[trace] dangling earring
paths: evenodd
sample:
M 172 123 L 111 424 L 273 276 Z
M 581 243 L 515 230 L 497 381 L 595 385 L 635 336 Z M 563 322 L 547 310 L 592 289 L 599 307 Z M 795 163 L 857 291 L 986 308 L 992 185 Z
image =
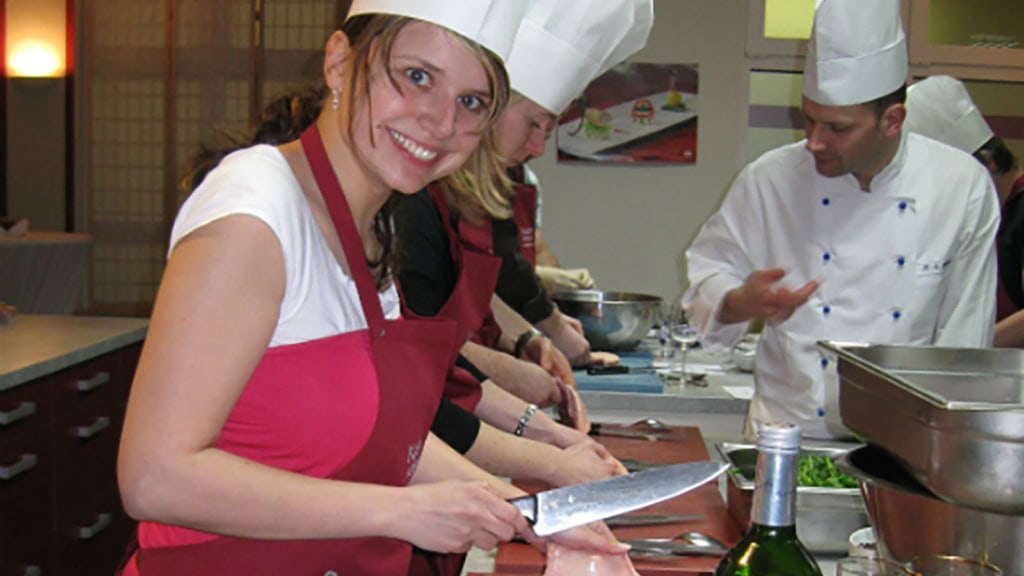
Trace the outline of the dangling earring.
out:
M 337 110 L 339 107 L 339 96 L 337 90 L 332 89 L 331 91 L 332 97 L 330 105 L 333 110 Z

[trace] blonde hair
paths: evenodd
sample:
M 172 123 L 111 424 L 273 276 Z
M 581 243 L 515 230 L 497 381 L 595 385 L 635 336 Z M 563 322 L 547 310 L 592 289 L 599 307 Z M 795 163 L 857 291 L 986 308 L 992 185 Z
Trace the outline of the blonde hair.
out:
M 478 222 L 483 213 L 495 219 L 506 219 L 512 216 L 511 201 L 513 193 L 513 185 L 507 173 L 508 160 L 501 153 L 498 147 L 498 129 L 500 123 L 496 122 L 482 138 L 480 145 L 464 166 L 442 181 L 447 191 L 449 207 L 474 224 Z M 527 97 L 513 90 L 506 106 L 510 106 Z

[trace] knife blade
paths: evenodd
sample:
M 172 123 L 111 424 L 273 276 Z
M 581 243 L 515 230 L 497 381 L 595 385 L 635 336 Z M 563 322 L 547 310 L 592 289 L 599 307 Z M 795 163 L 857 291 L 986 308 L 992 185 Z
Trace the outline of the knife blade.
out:
M 702 461 L 675 465 L 640 471 L 625 475 L 550 490 L 510 500 L 531 524 L 537 535 L 544 536 L 642 508 L 688 492 L 714 479 L 726 471 L 731 466 L 723 462 Z
M 653 468 L 658 468 L 670 465 L 669 463 L 653 462 L 642 461 L 634 459 L 623 458 L 618 460 L 629 472 L 633 472 Z
M 612 517 L 605 520 L 606 525 L 610 527 L 625 527 L 668 524 L 689 522 L 703 519 L 705 517 L 700 514 L 663 514 L 659 515 L 633 515 Z

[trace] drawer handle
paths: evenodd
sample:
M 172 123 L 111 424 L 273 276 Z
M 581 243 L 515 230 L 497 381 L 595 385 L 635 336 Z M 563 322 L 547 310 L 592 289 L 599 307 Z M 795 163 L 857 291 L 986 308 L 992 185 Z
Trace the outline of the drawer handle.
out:
M 42 576 L 42 569 L 38 566 L 33 565 L 31 566 L 27 566 L 23 572 L 23 576 Z
M 38 459 L 37 454 L 23 454 L 19 460 L 9 466 L 0 466 L 0 480 L 8 480 L 17 476 L 27 471 L 36 466 Z
M 26 418 L 30 416 L 36 412 L 36 402 L 24 401 L 17 407 L 9 411 L 4 412 L 0 412 L 0 425 L 9 425 Z
M 100 387 L 110 381 L 110 373 L 102 370 L 92 377 L 87 379 L 81 379 L 76 382 L 75 387 L 79 392 L 88 392 Z
M 101 532 L 109 526 L 112 520 L 112 515 L 108 513 L 101 513 L 97 515 L 97 521 L 91 525 L 78 528 L 78 537 L 82 540 L 89 540 L 95 537 Z
M 100 416 L 91 424 L 87 426 L 79 426 L 75 428 L 75 434 L 78 438 L 85 439 L 91 438 L 110 426 L 111 422 L 111 418 L 104 416 Z

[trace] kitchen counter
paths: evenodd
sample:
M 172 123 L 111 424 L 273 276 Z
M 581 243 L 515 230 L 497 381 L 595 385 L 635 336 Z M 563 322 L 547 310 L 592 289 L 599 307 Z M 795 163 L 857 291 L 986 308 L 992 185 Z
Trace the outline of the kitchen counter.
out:
M 10 389 L 40 377 L 45 376 L 90 359 L 141 341 L 145 338 L 149 320 L 145 318 L 59 316 L 21 314 L 10 324 L 0 325 L 0 391 Z

